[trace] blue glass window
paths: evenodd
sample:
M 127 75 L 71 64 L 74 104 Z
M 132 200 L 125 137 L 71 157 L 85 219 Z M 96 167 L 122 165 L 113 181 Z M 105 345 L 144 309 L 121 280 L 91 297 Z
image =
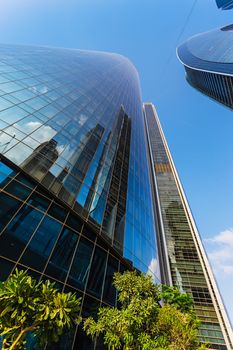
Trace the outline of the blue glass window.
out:
M 10 223 L 4 231 L 0 237 L 0 255 L 2 255 L 11 258 L 9 259 L 17 260 L 25 247 L 36 228 L 42 218 L 43 214 L 40 212 L 27 205 L 24 205 L 15 217 Z
M 3 229 L 6 224 L 10 221 L 12 217 L 16 212 L 22 204 L 23 203 L 6 194 L 2 192 L 1 194 L 0 192 L 0 203 L 4 203 L 4 205 L 0 205 L 0 231 Z
M 24 200 L 28 197 L 32 190 L 30 188 L 23 185 L 18 182 L 13 180 L 12 182 L 5 187 L 5 191 L 11 194 L 16 197 L 21 198 L 19 199 Z
M 99 298 L 101 297 L 102 292 L 104 275 L 106 263 L 107 253 L 98 247 L 96 245 L 95 252 L 93 258 L 90 272 L 88 280 L 87 289 L 90 293 Z
M 118 260 L 117 260 L 110 255 L 109 254 L 108 260 L 106 273 L 104 285 L 103 297 L 103 301 L 104 301 L 114 306 L 116 301 L 116 290 L 114 286 L 112 285 L 113 281 L 113 277 L 114 273 L 118 271 Z
M 11 176 L 12 178 L 15 174 L 15 171 L 14 171 L 9 167 L 3 163 L 1 161 L 0 163 L 0 186 L 3 187 L 11 180 Z
M 57 239 L 59 233 L 61 229 L 61 224 L 55 220 L 49 217 L 45 217 L 34 235 L 22 257 L 20 261 L 21 263 L 38 270 L 43 270 L 43 269 L 48 258 Z
M 27 202 L 38 209 L 43 210 L 41 211 L 46 211 L 48 208 L 51 202 L 49 199 L 43 196 L 36 192 L 33 192 Z
M 59 280 L 64 281 L 68 272 L 73 255 L 78 239 L 78 235 L 74 231 L 67 229 L 69 228 L 64 228 L 57 242 L 52 254 L 45 272 L 47 274 L 54 277 Z
M 93 249 L 93 244 L 87 240 L 83 238 L 80 238 L 79 244 L 73 261 L 69 276 L 67 282 L 69 284 L 75 287 L 80 289 L 84 289 L 87 279 L 90 267 L 90 263 Z

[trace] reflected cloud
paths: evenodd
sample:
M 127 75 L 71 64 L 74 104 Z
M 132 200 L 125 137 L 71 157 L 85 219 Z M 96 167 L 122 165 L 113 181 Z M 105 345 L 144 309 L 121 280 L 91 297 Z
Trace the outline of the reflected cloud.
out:
M 153 279 L 156 283 L 155 277 L 156 275 L 156 278 L 160 279 L 160 275 L 159 268 L 158 260 L 156 258 L 152 258 L 148 268 L 147 274 L 151 276 L 152 276 Z

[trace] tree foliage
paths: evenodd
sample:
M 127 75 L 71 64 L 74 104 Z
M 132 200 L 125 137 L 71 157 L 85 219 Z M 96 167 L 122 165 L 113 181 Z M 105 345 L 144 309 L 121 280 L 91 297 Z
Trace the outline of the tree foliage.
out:
M 17 271 L 5 281 L 0 283 L 0 334 L 3 340 L 2 349 L 26 349 L 26 343 L 25 337 L 30 331 L 36 337 L 41 347 L 50 342 L 58 340 L 64 329 L 68 329 L 82 321 L 79 316 L 80 306 L 80 301 L 75 294 L 59 292 L 49 280 L 45 282 L 38 282 L 28 275 L 26 271 Z
M 122 274 L 118 273 L 114 274 L 114 285 L 118 291 L 118 296 L 119 308 L 99 308 L 97 321 L 90 317 L 84 321 L 84 330 L 93 337 L 103 335 L 105 344 L 112 350 L 122 349 L 129 350 L 202 350 L 206 349 L 206 345 L 201 345 L 197 339 L 198 329 L 200 324 L 195 315 L 193 308 L 192 300 L 188 294 L 179 292 L 176 288 L 154 285 L 150 276 L 127 271 Z M 163 299 L 162 306 L 158 303 Z

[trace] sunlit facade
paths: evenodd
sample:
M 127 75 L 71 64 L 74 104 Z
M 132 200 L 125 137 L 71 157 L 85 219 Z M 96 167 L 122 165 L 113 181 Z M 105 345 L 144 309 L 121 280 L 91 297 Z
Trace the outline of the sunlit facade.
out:
M 116 294 L 112 284 L 113 273 L 134 267 L 144 272 L 149 272 L 157 283 L 160 279 L 157 259 L 152 201 L 144 123 L 138 76 L 134 67 L 125 57 L 113 54 L 72 50 L 1 45 L 0 50 L 0 172 L 1 187 L 0 198 L 0 275 L 3 281 L 15 268 L 26 269 L 35 277 L 54 280 L 60 290 L 76 292 L 82 299 L 82 314 L 86 316 L 97 310 L 100 305 L 116 305 Z M 92 349 L 100 347 L 85 336 L 79 328 L 64 336 L 64 338 L 54 349 Z
M 182 291 L 187 292 L 192 296 L 196 312 L 202 323 L 200 329 L 200 340 L 211 345 L 211 349 L 228 350 L 232 350 L 232 330 L 206 255 L 190 209 L 183 190 L 164 135 L 154 106 L 150 103 L 145 103 L 144 108 L 145 118 L 147 129 L 150 156 L 152 165 L 151 172 L 152 181 L 154 185 L 153 189 L 154 197 L 156 223 L 158 239 L 157 238 L 162 281 L 165 284 L 177 286 Z
M 233 25 L 229 25 L 222 28 L 214 30 L 194 36 L 178 47 L 177 52 L 178 57 L 185 68 L 187 81 L 194 87 L 203 93 L 232 109 L 233 107 Z

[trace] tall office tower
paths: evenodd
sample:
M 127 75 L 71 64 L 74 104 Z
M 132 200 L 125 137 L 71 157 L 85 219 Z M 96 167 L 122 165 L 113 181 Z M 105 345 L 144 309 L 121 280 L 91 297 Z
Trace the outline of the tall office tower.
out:
M 112 285 L 113 273 L 134 267 L 153 276 L 155 281 L 159 281 L 159 274 L 154 225 L 153 208 L 146 138 L 138 75 L 132 64 L 124 57 L 113 54 L 72 50 L 1 45 L 0 50 L 0 253 L 0 276 L 3 281 L 15 268 L 28 269 L 29 273 L 39 280 L 48 278 L 55 281 L 58 289 L 75 292 L 82 297 L 82 316 L 90 315 L 102 305 L 116 305 L 116 292 Z M 60 343 L 48 349 L 65 350 L 102 348 L 100 340 L 94 343 L 78 328 L 64 336 Z
M 183 190 L 174 164 L 165 138 L 154 106 L 150 102 L 144 105 L 144 111 L 152 169 L 151 176 L 153 180 L 154 187 L 153 191 L 155 207 L 155 217 L 157 222 L 158 248 L 160 260 L 162 279 L 163 283 L 176 286 L 182 291 L 188 292 L 193 297 L 195 309 L 202 322 L 200 333 L 200 339 L 211 344 L 211 348 L 216 349 L 232 349 L 232 330 L 219 293 L 209 264 L 185 195 Z
M 217 7 L 222 9 L 225 10 L 232 9 L 233 7 L 233 1 L 231 0 L 216 0 Z
M 214 30 L 194 36 L 178 47 L 177 52 L 178 57 L 185 68 L 187 81 L 194 87 L 210 97 L 227 106 L 233 109 L 233 37 L 233 25 L 229 25 L 222 28 Z

